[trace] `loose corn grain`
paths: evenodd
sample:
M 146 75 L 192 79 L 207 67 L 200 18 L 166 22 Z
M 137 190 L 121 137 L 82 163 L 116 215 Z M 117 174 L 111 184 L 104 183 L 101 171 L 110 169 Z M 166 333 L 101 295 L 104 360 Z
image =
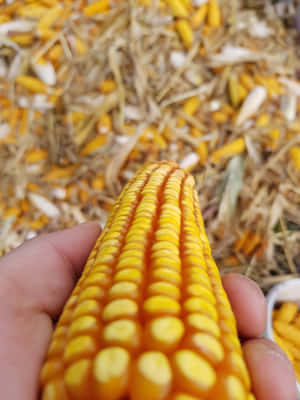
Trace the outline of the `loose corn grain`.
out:
M 194 34 L 190 24 L 186 19 L 178 19 L 175 24 L 177 31 L 183 42 L 186 48 L 188 49 L 192 46 L 194 38 Z
M 209 0 L 208 5 L 208 23 L 210 27 L 215 27 L 217 28 L 221 26 L 222 19 L 221 15 L 221 11 L 217 0 Z
M 219 162 L 224 159 L 242 153 L 245 149 L 245 142 L 244 138 L 239 138 L 213 152 L 211 156 L 212 162 L 216 163 Z
M 198 29 L 200 26 L 205 20 L 207 16 L 208 10 L 208 6 L 207 4 L 203 4 L 195 11 L 191 17 L 191 25 L 193 29 Z

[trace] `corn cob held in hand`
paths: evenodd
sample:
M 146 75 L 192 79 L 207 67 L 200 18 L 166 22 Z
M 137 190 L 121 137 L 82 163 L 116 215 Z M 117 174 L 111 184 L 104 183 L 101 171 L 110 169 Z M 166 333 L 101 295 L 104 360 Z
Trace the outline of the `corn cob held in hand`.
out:
M 42 400 L 214 400 L 253 400 L 248 372 L 244 362 L 233 313 L 222 285 L 218 270 L 212 258 L 208 241 L 206 237 L 193 178 L 171 162 L 157 162 L 144 167 L 124 189 L 114 206 L 106 225 L 88 259 L 82 275 L 64 309 L 56 328 L 41 374 Z

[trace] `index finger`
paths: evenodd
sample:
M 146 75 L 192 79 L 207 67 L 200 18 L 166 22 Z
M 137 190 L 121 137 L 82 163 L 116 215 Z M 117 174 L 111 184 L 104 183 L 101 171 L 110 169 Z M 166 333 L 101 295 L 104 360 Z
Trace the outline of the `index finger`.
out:
M 265 297 L 257 284 L 245 276 L 238 274 L 231 273 L 223 277 L 223 285 L 227 294 L 236 318 L 238 331 L 243 338 L 255 338 L 261 336 L 265 330 L 267 310 Z

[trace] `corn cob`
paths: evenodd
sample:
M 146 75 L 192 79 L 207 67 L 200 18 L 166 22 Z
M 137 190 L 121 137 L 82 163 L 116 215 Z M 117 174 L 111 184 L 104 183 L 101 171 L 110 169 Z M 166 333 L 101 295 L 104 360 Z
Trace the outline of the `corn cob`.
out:
M 41 374 L 42 400 L 194 400 L 198 399 L 253 400 L 253 396 L 250 392 L 250 381 L 238 338 L 234 316 L 225 292 L 206 237 L 193 178 L 171 162 L 158 162 L 145 166 L 124 189 L 114 206 L 106 225 L 89 256 L 82 275 L 66 305 L 58 322 Z

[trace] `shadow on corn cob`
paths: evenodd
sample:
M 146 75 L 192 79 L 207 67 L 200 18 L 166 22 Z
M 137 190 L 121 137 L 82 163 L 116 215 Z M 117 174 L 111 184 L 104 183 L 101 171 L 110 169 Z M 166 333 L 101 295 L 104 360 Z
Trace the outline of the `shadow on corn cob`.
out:
M 159 162 L 144 166 L 124 189 L 114 206 L 104 229 L 91 252 L 82 275 L 64 309 L 55 330 L 41 375 L 41 400 L 193 400 L 198 399 L 253 400 L 254 396 L 250 392 L 250 382 L 237 333 L 235 319 L 221 281 L 218 270 L 212 258 L 201 215 L 193 178 L 171 162 Z

